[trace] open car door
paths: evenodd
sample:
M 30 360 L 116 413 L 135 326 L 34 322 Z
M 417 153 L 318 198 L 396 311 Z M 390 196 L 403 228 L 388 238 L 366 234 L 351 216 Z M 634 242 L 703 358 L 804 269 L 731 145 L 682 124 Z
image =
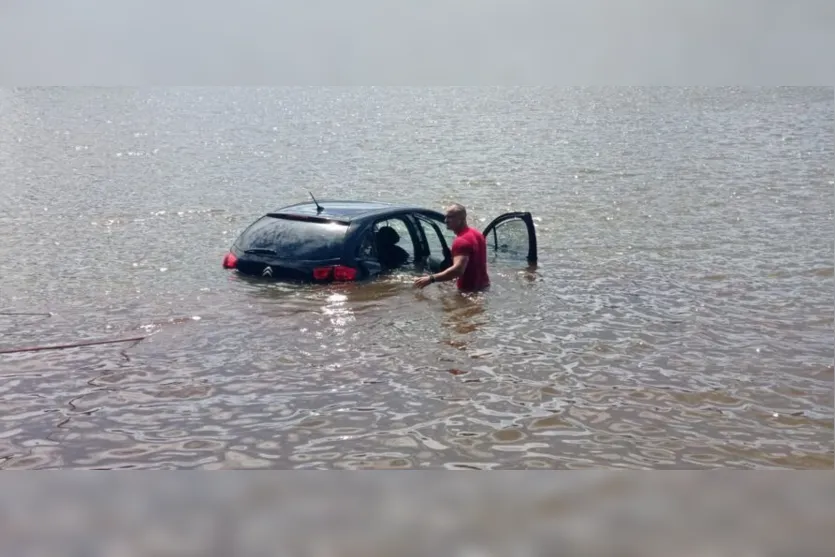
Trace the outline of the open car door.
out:
M 497 261 L 508 262 L 525 260 L 532 265 L 537 262 L 537 241 L 533 219 L 530 212 L 513 212 L 501 215 L 493 220 L 483 231 L 486 241 L 488 258 Z
M 430 217 L 425 215 L 417 213 L 413 215 L 420 231 L 419 235 L 424 246 L 423 254 L 425 257 L 425 262 L 426 266 L 430 272 L 435 273 L 441 272 L 452 265 L 452 259 L 450 248 L 438 223 Z

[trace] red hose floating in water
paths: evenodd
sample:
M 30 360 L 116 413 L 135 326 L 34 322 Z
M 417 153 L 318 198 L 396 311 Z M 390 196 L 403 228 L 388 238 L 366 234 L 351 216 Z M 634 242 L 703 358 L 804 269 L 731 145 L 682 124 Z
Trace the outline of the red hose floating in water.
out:
M 148 337 L 146 336 L 132 338 L 111 340 L 89 341 L 77 343 L 61 345 L 31 347 L 0 350 L 0 354 L 4 354 L 50 350 L 65 349 L 79 347 L 98 345 L 119 343 L 132 342 L 138 342 Z

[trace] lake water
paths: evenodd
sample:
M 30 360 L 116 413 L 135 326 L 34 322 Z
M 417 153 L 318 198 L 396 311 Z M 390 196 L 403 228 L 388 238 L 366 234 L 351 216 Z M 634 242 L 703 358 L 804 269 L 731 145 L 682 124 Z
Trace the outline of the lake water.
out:
M 0 315 L 0 349 L 150 335 L 139 343 L 0 355 L 0 468 L 710 468 L 833 468 L 833 449 L 833 235 L 835 99 L 832 88 L 737 89 L 733 88 L 182 88 L 162 89 L 36 88 L 0 90 L 0 312 L 52 312 L 47 315 Z M 221 269 L 221 259 L 239 231 L 265 211 L 306 199 L 308 189 L 319 197 L 405 201 L 438 209 L 455 200 L 465 204 L 477 226 L 508 210 L 530 210 L 536 219 L 540 264 L 493 266 L 491 292 L 471 299 L 445 284 L 414 291 L 407 271 L 366 285 L 302 287 L 243 280 Z

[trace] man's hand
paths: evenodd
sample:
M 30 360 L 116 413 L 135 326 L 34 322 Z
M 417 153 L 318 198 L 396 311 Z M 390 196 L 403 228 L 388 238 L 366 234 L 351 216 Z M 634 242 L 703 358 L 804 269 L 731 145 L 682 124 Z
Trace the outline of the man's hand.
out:
M 422 289 L 424 288 L 433 282 L 431 276 L 424 276 L 416 279 L 413 284 L 416 288 Z

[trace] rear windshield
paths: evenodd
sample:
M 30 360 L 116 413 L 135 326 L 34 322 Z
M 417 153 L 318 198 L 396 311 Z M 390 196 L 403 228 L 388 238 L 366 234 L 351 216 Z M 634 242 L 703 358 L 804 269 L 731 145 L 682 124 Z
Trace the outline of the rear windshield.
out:
M 237 242 L 238 248 L 244 251 L 256 250 L 266 255 L 275 255 L 280 258 L 304 260 L 320 260 L 337 258 L 342 255 L 343 241 L 348 227 L 344 224 L 286 219 L 267 215 L 258 220 L 242 233 Z

